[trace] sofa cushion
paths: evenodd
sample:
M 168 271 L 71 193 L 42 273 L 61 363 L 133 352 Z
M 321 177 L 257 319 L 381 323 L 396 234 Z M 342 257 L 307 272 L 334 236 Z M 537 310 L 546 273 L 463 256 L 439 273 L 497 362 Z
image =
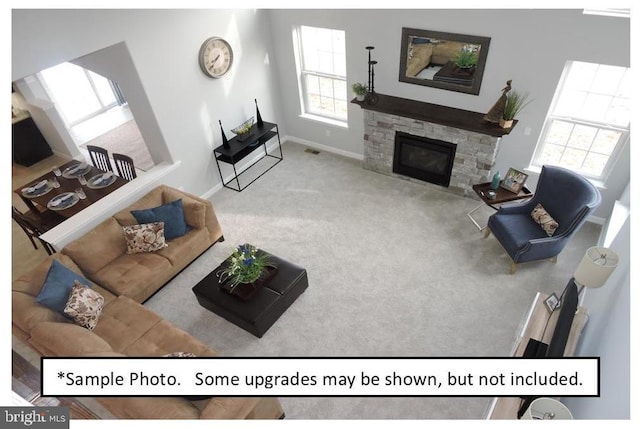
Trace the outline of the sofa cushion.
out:
M 171 245 L 159 251 L 155 253 L 168 259 L 176 270 L 182 269 L 195 259 L 211 245 L 208 229 L 192 229 L 186 235 L 172 240 Z
M 116 295 L 124 295 L 138 302 L 142 302 L 167 282 L 174 272 L 172 265 L 168 259 L 159 255 L 157 251 L 153 253 L 125 254 L 114 260 L 108 265 L 93 275 L 93 280 Z
M 78 282 L 89 287 L 89 281 L 83 277 L 69 269 L 58 261 L 53 259 L 50 268 L 41 290 L 36 299 L 36 302 L 52 309 L 64 315 L 65 306 L 75 282 Z
M 104 304 L 104 298 L 98 293 L 77 281 L 75 281 L 65 307 L 64 314 L 73 319 L 79 325 L 89 330 L 93 330 L 97 323 Z
M 93 332 L 105 340 L 111 347 L 114 351 L 128 354 L 124 350 L 136 341 L 162 320 L 160 316 L 144 307 L 140 304 L 124 296 L 120 296 L 103 309 L 100 319 Z M 153 352 L 149 352 L 146 356 L 153 356 Z
M 35 326 L 42 322 L 59 322 L 68 323 L 72 322 L 65 315 L 35 302 L 34 296 L 28 294 L 23 292 L 16 291 L 12 291 L 12 323 L 28 336 Z
M 123 352 L 130 356 L 161 356 L 178 351 L 192 353 L 198 356 L 216 356 L 216 353 L 212 350 L 203 342 L 165 320 L 161 320 L 138 338 L 126 347 Z
M 68 244 L 63 248 L 62 253 L 69 255 L 88 277 L 90 277 L 104 267 L 120 256 L 126 254 L 126 241 L 120 224 L 113 218 L 108 218 L 97 226 L 78 239 Z
M 125 236 L 128 254 L 152 252 L 167 247 L 165 240 L 164 227 L 164 222 L 155 222 L 153 223 L 123 226 L 123 231 Z
M 182 236 L 187 233 L 187 225 L 184 218 L 184 212 L 182 202 L 182 198 L 159 206 L 141 210 L 132 210 L 131 213 L 139 223 L 143 223 L 164 222 L 165 228 L 165 237 L 168 240 Z
M 31 332 L 31 337 L 29 341 L 40 350 L 47 351 L 49 355 L 58 356 L 76 356 L 81 354 L 112 351 L 111 346 L 97 334 L 77 325 L 69 323 L 43 322 L 35 326 Z

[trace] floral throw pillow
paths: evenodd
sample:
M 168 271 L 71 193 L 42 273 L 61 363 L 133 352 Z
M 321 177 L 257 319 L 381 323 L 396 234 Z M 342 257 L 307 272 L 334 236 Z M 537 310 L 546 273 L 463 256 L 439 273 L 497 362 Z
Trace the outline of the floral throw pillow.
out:
M 165 243 L 164 222 L 152 222 L 154 223 L 141 224 L 122 227 L 124 232 L 127 246 L 127 253 L 129 254 L 153 252 L 169 246 Z
M 552 236 L 555 232 L 559 225 L 549 214 L 539 202 L 532 211 L 531 216 L 537 224 L 538 223 L 547 234 L 548 236 Z
M 104 299 L 100 294 L 79 282 L 75 280 L 65 308 L 64 313 L 75 321 L 79 325 L 92 331 L 95 327 L 104 305 Z

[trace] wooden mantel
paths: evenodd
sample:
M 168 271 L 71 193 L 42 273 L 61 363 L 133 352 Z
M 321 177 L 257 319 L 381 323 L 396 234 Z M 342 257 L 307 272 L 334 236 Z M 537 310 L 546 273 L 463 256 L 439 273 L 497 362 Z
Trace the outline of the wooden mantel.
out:
M 439 105 L 418 101 L 381 94 L 377 94 L 379 98 L 377 104 L 369 104 L 363 101 L 351 100 L 352 103 L 360 105 L 363 109 L 429 122 L 496 137 L 501 137 L 510 133 L 518 121 L 514 120 L 512 127 L 505 129 L 496 124 L 488 122 L 483 119 L 484 113 L 475 112 Z

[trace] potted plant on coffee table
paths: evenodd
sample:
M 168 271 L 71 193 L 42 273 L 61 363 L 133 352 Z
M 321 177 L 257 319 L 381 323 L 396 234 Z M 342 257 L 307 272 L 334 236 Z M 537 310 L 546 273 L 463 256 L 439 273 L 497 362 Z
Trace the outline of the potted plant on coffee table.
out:
M 359 101 L 364 101 L 366 95 L 368 91 L 368 90 L 367 86 L 361 83 L 355 83 L 353 84 L 352 85 L 352 90 L 353 92 L 356 96 L 356 100 Z
M 503 113 L 499 123 L 502 128 L 508 128 L 512 127 L 514 118 L 533 100 L 528 100 L 529 94 L 527 93 L 521 93 L 512 89 L 506 96 L 507 98 Z

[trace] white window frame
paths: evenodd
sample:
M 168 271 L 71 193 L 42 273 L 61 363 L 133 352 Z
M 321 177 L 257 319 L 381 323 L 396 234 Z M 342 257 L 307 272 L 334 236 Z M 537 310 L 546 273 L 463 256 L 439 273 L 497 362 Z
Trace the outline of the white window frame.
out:
M 347 80 L 346 73 L 345 76 L 305 69 L 303 62 L 302 44 L 303 45 L 301 30 L 302 25 L 298 25 L 293 27 L 294 54 L 297 72 L 299 95 L 302 117 L 346 128 L 348 124 L 348 116 L 343 117 L 325 115 L 321 112 L 311 111 L 309 100 L 309 93 L 307 89 L 306 76 L 315 76 L 344 82 L 346 89 Z M 329 30 L 344 31 L 331 28 L 325 28 Z M 348 91 L 345 98 L 348 104 Z M 317 28 L 323 28 L 325 27 L 314 27 Z M 346 52 L 345 54 L 345 62 L 346 60 Z
M 615 165 L 623 149 L 626 145 L 629 139 L 630 133 L 630 123 L 626 128 L 599 121 L 585 119 L 569 116 L 553 114 L 557 105 L 569 74 L 570 69 L 574 61 L 567 61 L 560 81 L 558 85 L 546 119 L 531 161 L 530 169 L 535 171 L 540 169 L 544 163 L 540 160 L 547 137 L 554 120 L 570 123 L 574 125 L 582 125 L 596 128 L 600 130 L 621 132 L 621 135 L 614 149 L 609 156 L 607 162 L 600 175 L 594 175 L 583 171 L 577 170 L 577 172 L 590 179 L 598 181 L 603 183 L 608 177 Z M 557 163 L 556 165 L 569 168 L 561 163 Z

